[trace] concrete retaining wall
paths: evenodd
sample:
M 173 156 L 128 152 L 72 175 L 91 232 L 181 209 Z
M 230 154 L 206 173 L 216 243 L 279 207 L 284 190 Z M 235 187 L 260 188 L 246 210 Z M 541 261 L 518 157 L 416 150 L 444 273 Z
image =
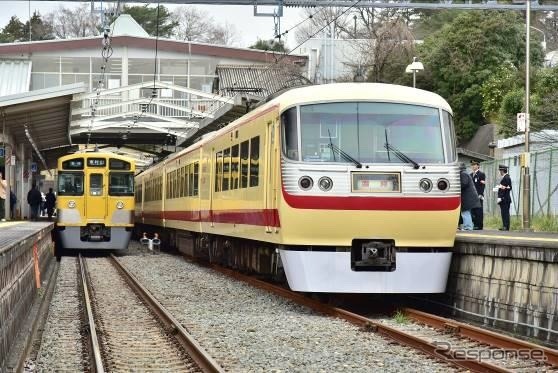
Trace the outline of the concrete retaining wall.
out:
M 52 224 L 45 225 L 34 230 L 27 227 L 18 232 L 18 238 L 0 248 L 0 372 L 6 371 L 6 359 L 10 350 L 11 344 L 14 340 L 28 313 L 38 292 L 35 281 L 33 251 L 34 245 L 37 244 L 37 251 L 39 260 L 40 272 L 46 273 L 47 266 L 51 263 L 53 243 L 51 237 Z M 0 228 L 0 235 L 8 234 Z
M 507 239 L 502 237 L 482 238 L 462 235 L 457 238 L 446 295 L 449 303 L 460 316 L 481 322 L 488 326 L 506 330 L 553 344 L 558 343 L 558 243 L 539 241 L 527 241 Z

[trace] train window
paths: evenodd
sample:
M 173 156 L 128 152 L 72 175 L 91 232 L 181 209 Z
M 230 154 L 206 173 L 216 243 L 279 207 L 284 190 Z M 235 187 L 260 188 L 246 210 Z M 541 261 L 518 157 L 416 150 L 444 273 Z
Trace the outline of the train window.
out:
M 230 148 L 226 148 L 223 152 L 223 172 L 222 187 L 222 191 L 226 191 L 229 190 L 230 180 Z
M 259 155 L 260 141 L 259 136 L 251 139 L 250 142 L 250 187 L 258 186 L 259 172 Z
M 281 116 L 282 126 L 282 133 L 283 151 L 287 158 L 294 160 L 299 160 L 298 142 L 297 113 L 297 107 L 286 110 Z
M 223 173 L 222 169 L 223 165 L 223 160 L 222 153 L 221 151 L 216 153 L 216 166 L 215 175 L 215 192 L 217 192 L 221 191 L 221 189 Z
M 90 175 L 89 186 L 89 194 L 92 196 L 102 196 L 103 194 L 103 175 L 101 174 L 92 174 Z
M 58 177 L 58 195 L 74 196 L 78 196 L 83 195 L 83 179 L 84 177 L 82 172 L 59 172 Z
M 241 173 L 240 188 L 247 188 L 248 184 L 249 166 L 248 157 L 249 159 L 249 141 L 247 140 L 242 142 L 240 146 L 240 163 Z
M 63 169 L 74 170 L 82 170 L 84 167 L 84 162 L 83 158 L 75 158 L 77 159 L 72 159 L 65 161 L 61 164 Z
M 232 146 L 231 151 L 231 187 L 230 185 L 231 190 L 238 189 L 239 187 L 239 171 L 240 173 L 239 164 L 239 144 Z
M 189 164 L 191 165 L 188 165 L 188 196 L 193 196 L 194 194 L 194 183 L 193 164 Z
M 195 164 L 194 162 L 193 182 L 194 188 L 193 195 L 196 196 L 198 195 L 199 181 L 199 165 L 197 161 Z
M 114 196 L 129 196 L 134 195 L 133 173 L 115 172 L 111 172 L 109 175 L 109 195 Z
M 102 158 L 88 158 L 87 161 L 87 166 L 90 167 L 106 167 L 106 159 Z
M 182 197 L 186 196 L 187 188 L 187 184 L 186 180 L 187 180 L 186 166 L 183 166 L 181 169 L 181 181 L 180 185 L 181 197 Z
M 447 111 L 443 111 L 443 127 L 445 143 L 446 161 L 449 163 L 455 162 L 457 160 L 456 149 L 455 135 L 452 117 Z
M 110 158 L 109 161 L 109 169 L 114 170 L 129 170 L 131 169 L 131 165 L 129 162 L 122 160 Z

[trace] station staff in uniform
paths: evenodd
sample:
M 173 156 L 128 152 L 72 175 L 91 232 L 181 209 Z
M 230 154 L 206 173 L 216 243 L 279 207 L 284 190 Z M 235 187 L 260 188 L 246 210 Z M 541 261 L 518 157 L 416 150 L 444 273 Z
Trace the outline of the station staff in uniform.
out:
M 480 208 L 474 208 L 471 210 L 472 218 L 475 230 L 483 230 L 483 205 L 485 186 L 486 175 L 480 170 L 480 163 L 476 160 L 472 160 L 471 163 L 473 172 L 470 174 L 477 192 L 480 203 Z
M 512 189 L 512 184 L 510 176 L 508 174 L 508 167 L 504 165 L 500 165 L 499 170 L 502 178 L 498 187 L 497 197 L 497 202 L 500 207 L 503 226 L 498 230 L 509 231 L 510 227 L 510 213 L 509 211 L 511 203 L 511 197 L 510 193 Z

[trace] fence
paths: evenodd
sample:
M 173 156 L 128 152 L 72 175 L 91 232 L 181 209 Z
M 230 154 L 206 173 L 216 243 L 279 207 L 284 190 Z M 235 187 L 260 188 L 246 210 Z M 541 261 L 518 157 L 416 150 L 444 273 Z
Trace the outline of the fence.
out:
M 556 215 L 558 211 L 558 149 L 552 147 L 551 149 L 531 154 L 530 172 L 531 176 L 530 195 L 531 207 L 531 216 L 542 215 Z M 522 191 L 522 180 L 519 156 L 509 158 L 485 162 L 482 163 L 481 169 L 486 175 L 485 201 L 484 206 L 485 214 L 499 214 L 499 206 L 496 204 L 497 192 L 492 189 L 499 184 L 501 177 L 497 167 L 501 164 L 507 165 L 509 174 L 512 180 L 512 204 L 510 210 L 511 215 L 522 215 L 521 197 Z

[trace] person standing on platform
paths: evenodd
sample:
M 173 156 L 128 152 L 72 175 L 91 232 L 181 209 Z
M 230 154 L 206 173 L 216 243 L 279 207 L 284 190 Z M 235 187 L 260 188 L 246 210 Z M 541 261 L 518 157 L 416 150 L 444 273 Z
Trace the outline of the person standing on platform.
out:
M 37 188 L 35 184 L 33 184 L 31 189 L 28 193 L 27 197 L 27 201 L 30 206 L 30 220 L 34 221 L 38 221 L 39 209 L 42 201 L 42 197 L 41 193 Z
M 0 221 L 4 221 L 5 219 L 5 202 L 7 195 L 7 184 L 6 180 L 3 179 L 3 175 L 0 171 Z
M 45 204 L 49 221 L 52 220 L 52 214 L 53 216 L 56 201 L 56 197 L 54 193 L 53 192 L 53 188 L 49 188 L 49 192 L 47 193 L 45 198 L 46 200 Z
M 510 193 L 512 189 L 512 184 L 510 176 L 508 174 L 508 167 L 504 165 L 500 165 L 499 170 L 502 178 L 499 185 L 497 186 L 498 190 L 497 195 L 497 202 L 500 207 L 501 213 L 502 222 L 503 226 L 498 230 L 509 231 L 510 229 L 510 213 L 509 211 L 511 203 L 511 197 Z
M 476 160 L 472 160 L 471 163 L 473 172 L 470 174 L 474 184 L 480 203 L 480 208 L 473 208 L 471 211 L 474 228 L 476 230 L 483 230 L 483 205 L 485 185 L 486 176 L 480 169 L 480 163 Z
M 472 178 L 466 171 L 466 167 L 464 163 L 460 163 L 460 168 L 461 197 L 461 215 L 463 223 L 461 230 L 473 230 L 473 224 L 471 214 L 471 209 L 480 207 L 479 198 L 475 189 Z

